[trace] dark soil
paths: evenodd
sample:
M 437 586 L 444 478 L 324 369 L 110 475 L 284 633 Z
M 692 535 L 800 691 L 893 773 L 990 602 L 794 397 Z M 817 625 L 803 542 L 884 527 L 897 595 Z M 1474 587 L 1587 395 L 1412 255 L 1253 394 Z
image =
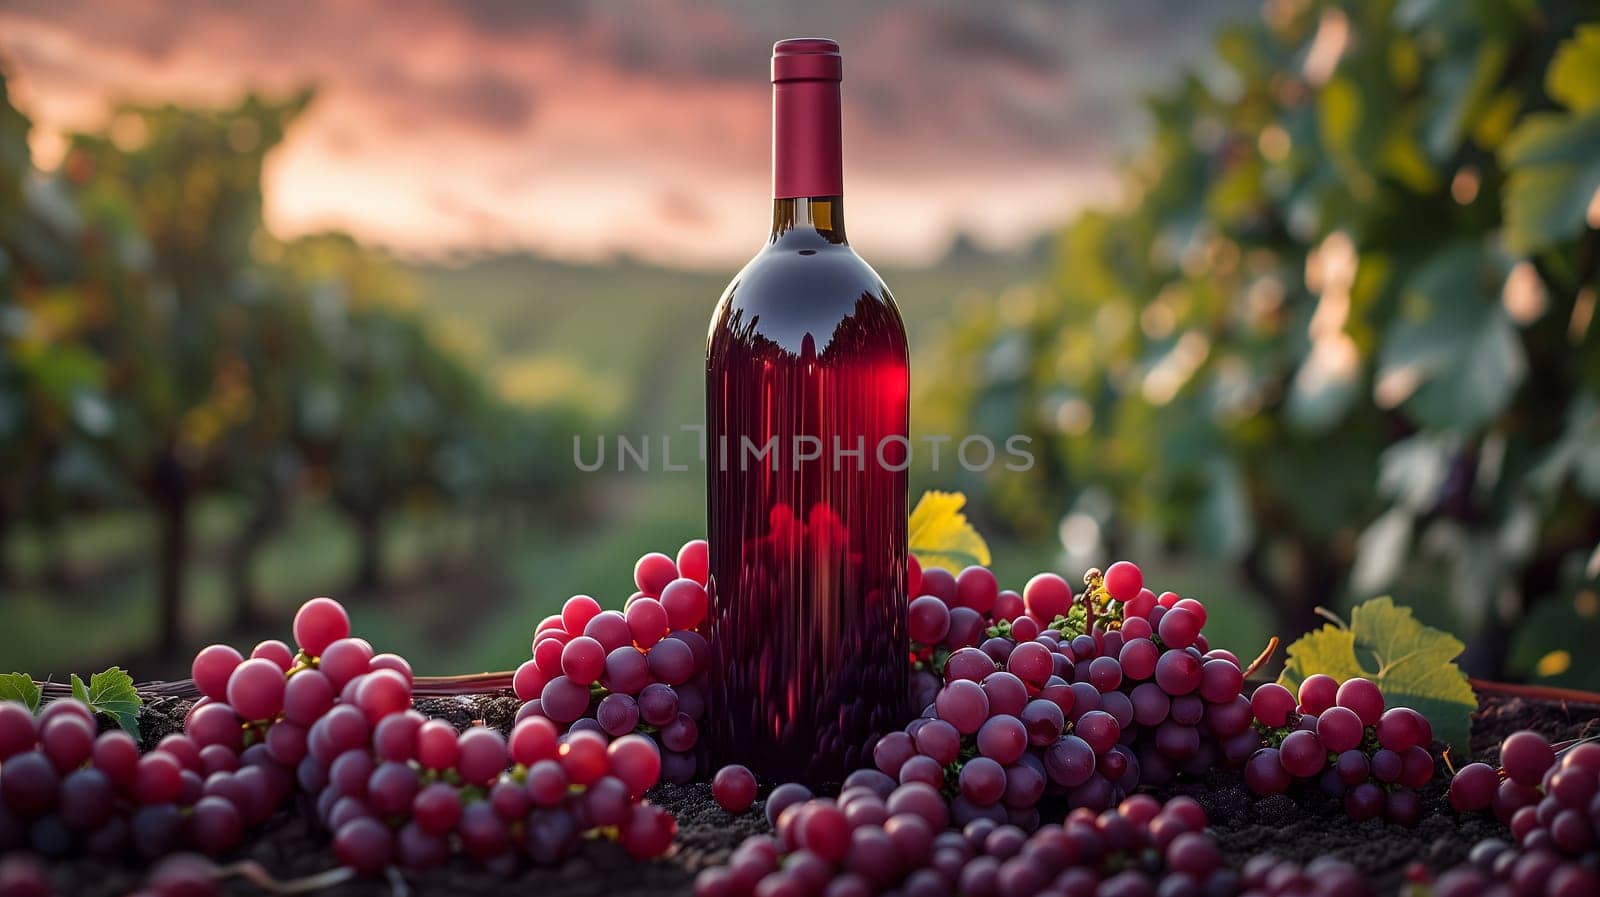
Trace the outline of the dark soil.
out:
M 1184 783 L 1169 790 L 1194 796 L 1204 805 L 1229 861 L 1237 865 L 1261 851 L 1303 861 L 1325 854 L 1336 855 L 1368 872 L 1386 895 L 1398 891 L 1405 866 L 1417 860 L 1436 872 L 1462 861 L 1473 844 L 1484 837 L 1505 836 L 1505 829 L 1490 816 L 1457 817 L 1444 799 L 1445 771 L 1442 767 L 1424 795 L 1427 811 L 1419 825 L 1409 828 L 1378 821 L 1353 822 L 1336 801 L 1317 795 L 1258 799 L 1246 792 L 1237 776 L 1218 771 L 1206 781 Z M 579 855 L 557 868 L 525 868 L 510 877 L 494 874 L 464 858 L 446 868 L 395 880 L 350 881 L 319 893 L 371 896 L 403 894 L 478 897 L 501 894 L 574 895 L 691 895 L 693 874 L 720 861 L 748 835 L 767 830 L 760 801 L 747 812 L 732 816 L 715 805 L 706 782 L 682 786 L 664 784 L 651 791 L 649 799 L 673 812 L 680 826 L 676 849 L 669 857 L 651 862 L 633 861 L 611 841 L 589 841 Z M 1600 706 L 1484 695 L 1473 721 L 1472 744 L 1475 758 L 1493 762 L 1500 739 L 1514 731 L 1528 727 L 1556 741 L 1600 734 Z M 280 881 L 312 875 L 336 866 L 326 834 L 317 828 L 308 805 L 288 807 L 263 826 L 234 860 L 255 860 Z M 62 894 L 119 897 L 140 887 L 145 869 L 90 859 L 58 865 L 55 878 Z M 462 726 L 478 720 L 508 729 L 518 703 L 506 695 L 419 699 L 419 710 Z M 180 727 L 187 701 L 158 697 L 146 703 L 140 720 L 148 745 Z M 228 894 L 261 894 L 257 886 L 236 878 L 225 889 Z

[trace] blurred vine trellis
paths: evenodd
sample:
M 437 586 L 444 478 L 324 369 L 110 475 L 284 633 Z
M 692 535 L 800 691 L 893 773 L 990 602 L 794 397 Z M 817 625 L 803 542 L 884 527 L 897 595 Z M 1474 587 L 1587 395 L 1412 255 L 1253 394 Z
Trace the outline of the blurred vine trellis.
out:
M 1125 210 L 1085 215 L 1059 237 L 1057 271 L 1045 284 L 957 321 L 947 340 L 956 357 L 929 391 L 944 411 L 992 432 L 1029 432 L 1045 450 L 1032 477 L 996 477 L 988 484 L 1008 517 L 1037 532 L 1056 527 L 1061 506 L 1074 506 L 1114 542 L 1188 546 L 1226 559 L 1278 609 L 1287 632 L 1303 630 L 1313 607 L 1392 590 L 1469 639 L 1472 669 L 1595 684 L 1600 528 L 1600 337 L 1594 324 L 1600 239 L 1600 9 L 1587 2 L 1458 3 L 1442 0 L 1267 1 L 1262 17 L 1221 33 L 1213 59 L 1151 105 L 1154 139 L 1125 175 L 1132 198 Z

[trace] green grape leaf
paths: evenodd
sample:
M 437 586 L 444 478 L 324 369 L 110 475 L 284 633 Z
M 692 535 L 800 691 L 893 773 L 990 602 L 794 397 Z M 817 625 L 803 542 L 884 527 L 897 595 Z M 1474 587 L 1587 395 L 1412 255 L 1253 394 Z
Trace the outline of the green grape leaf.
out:
M 32 712 L 37 712 L 41 698 L 41 692 L 37 684 L 27 674 L 14 672 L 9 674 L 0 674 L 0 700 L 16 701 L 22 703 Z
M 1428 627 L 1416 620 L 1409 608 L 1397 606 L 1389 596 L 1370 600 L 1353 609 L 1349 627 L 1329 624 L 1305 635 L 1287 648 L 1287 659 L 1279 683 L 1295 692 L 1303 680 L 1316 673 L 1326 674 L 1342 682 L 1355 676 L 1369 679 L 1379 686 L 1389 706 L 1407 706 L 1424 714 L 1432 724 L 1436 738 L 1450 743 L 1462 757 L 1469 751 L 1470 717 L 1478 703 L 1466 676 L 1454 662 L 1466 646 L 1447 632 Z
M 1546 72 L 1546 91 L 1568 109 L 1570 114 L 1540 113 L 1528 115 L 1501 147 L 1501 160 L 1508 171 L 1505 199 L 1506 242 L 1516 252 L 1533 253 L 1581 233 L 1592 221 L 1591 207 L 1600 185 L 1600 26 L 1585 26 L 1559 47 Z
M 988 565 L 991 560 L 990 550 L 985 540 L 971 525 L 961 510 L 967 501 L 963 493 L 955 492 L 928 491 L 922 495 L 910 516 L 908 527 L 909 549 L 922 565 L 941 567 L 956 573 L 969 565 Z
M 76 673 L 71 676 L 72 696 L 87 705 L 96 713 L 107 715 L 116 721 L 119 726 L 133 736 L 136 740 L 140 739 L 138 716 L 142 702 L 135 688 L 132 677 L 119 667 L 113 667 L 92 675 L 86 685 Z
M 1576 29 L 1574 36 L 1562 44 L 1552 59 L 1546 72 L 1546 88 L 1551 97 L 1576 112 L 1584 112 L 1600 107 L 1600 25 L 1586 25 Z
M 1527 116 L 1501 146 L 1501 160 L 1508 172 L 1505 200 L 1506 243 L 1513 251 L 1529 254 L 1580 234 L 1587 224 L 1589 206 L 1600 187 L 1600 109 L 1578 114 L 1537 113 Z

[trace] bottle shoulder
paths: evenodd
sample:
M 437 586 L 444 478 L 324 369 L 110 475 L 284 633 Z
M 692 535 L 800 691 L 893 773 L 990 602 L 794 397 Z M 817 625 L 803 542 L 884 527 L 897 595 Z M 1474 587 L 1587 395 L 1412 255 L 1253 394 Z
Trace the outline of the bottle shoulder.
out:
M 763 248 L 731 281 L 717 304 L 711 323 L 710 348 L 715 351 L 718 338 L 771 343 L 786 351 L 799 354 L 808 342 L 820 353 L 837 337 L 849 334 L 853 341 L 865 337 L 895 345 L 904 353 L 904 325 L 890 289 L 870 265 L 845 244 L 829 244 L 818 241 L 793 245 L 779 240 Z

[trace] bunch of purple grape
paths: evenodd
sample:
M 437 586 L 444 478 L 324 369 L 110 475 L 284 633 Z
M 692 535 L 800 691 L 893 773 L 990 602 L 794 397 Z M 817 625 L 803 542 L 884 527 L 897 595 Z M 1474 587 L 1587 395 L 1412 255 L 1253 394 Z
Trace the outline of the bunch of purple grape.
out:
M 1245 897 L 1371 897 L 1374 888 L 1354 866 L 1326 855 L 1319 857 L 1304 865 L 1269 854 L 1259 854 L 1247 860 L 1240 871 L 1240 881 Z
M 1146 589 L 1139 568 L 1125 561 L 1086 575 L 1086 590 L 1077 597 L 1063 578 L 1047 572 L 1031 578 L 1021 593 L 1000 590 L 991 571 L 975 565 L 955 576 L 941 569 L 911 569 L 910 586 L 923 594 L 910 603 L 908 625 L 915 653 L 914 697 L 926 709 L 904 731 L 883 737 L 874 748 L 876 767 L 900 782 L 922 781 L 950 795 L 952 816 L 959 826 L 981 817 L 1030 829 L 1038 825 L 1037 803 L 1048 793 L 1064 797 L 1069 805 L 1103 811 L 1142 784 L 1163 785 L 1180 772 L 1201 773 L 1227 758 L 1241 762 L 1261 745 L 1243 690 L 1244 670 L 1235 654 L 1210 648 L 1202 631 L 1207 613 L 1201 601 Z
M 1421 713 L 1406 707 L 1385 708 L 1385 700 L 1376 684 L 1360 677 L 1341 682 L 1320 673 L 1304 679 L 1296 695 L 1277 683 L 1257 687 L 1248 705 L 1266 745 L 1251 753 L 1244 770 L 1245 785 L 1254 793 L 1265 796 L 1285 793 L 1294 783 L 1315 783 L 1330 796 L 1342 798 L 1346 813 L 1357 821 L 1382 817 L 1399 824 L 1414 825 L 1423 815 L 1424 805 L 1415 790 L 1429 783 L 1434 773 L 1431 724 Z
M 561 611 L 539 623 L 532 643 L 532 657 L 518 668 L 514 677 L 514 691 L 525 703 L 517 718 L 546 717 L 564 731 L 592 731 L 613 739 L 636 733 L 650 735 L 662 748 L 664 779 L 680 784 L 692 780 L 698 767 L 695 751 L 705 712 L 705 676 L 711 651 L 701 630 L 707 619 L 709 559 L 705 540 L 686 543 L 674 558 L 658 553 L 645 554 L 635 565 L 634 576 L 638 589 L 621 610 L 603 610 L 594 598 L 582 594 L 568 599 Z
M 1469 865 L 1445 873 L 1439 878 L 1434 891 L 1440 897 L 1477 897 L 1495 890 L 1496 884 L 1508 885 L 1512 894 L 1557 897 L 1600 894 L 1600 877 L 1595 871 L 1600 862 L 1600 743 L 1585 741 L 1564 745 L 1559 752 L 1543 736 L 1531 731 L 1518 731 L 1501 742 L 1498 769 L 1480 761 L 1463 766 L 1451 779 L 1448 798 L 1457 812 L 1473 812 L 1489 809 L 1509 827 L 1514 844 L 1497 839 L 1483 840 L 1472 849 Z
M 341 862 L 363 873 L 378 873 L 393 863 L 417 869 L 444 862 L 457 847 L 493 866 L 515 865 L 518 855 L 548 863 L 568 854 L 586 833 L 605 829 L 636 857 L 658 856 L 669 848 L 677 826 L 668 813 L 641 801 L 660 776 L 662 759 L 654 742 L 638 735 L 610 741 L 592 732 L 560 733 L 548 719 L 523 720 L 508 741 L 498 730 L 477 726 L 463 732 L 413 711 L 410 664 L 350 636 L 349 618 L 339 603 L 320 597 L 301 606 L 293 621 L 298 653 L 281 642 L 263 642 L 248 660 L 226 645 L 212 645 L 197 653 L 191 671 L 202 696 L 187 714 L 184 733 L 169 735 L 143 756 L 133 738 L 117 730 L 98 735 L 90 708 L 70 699 L 47 704 L 36 720 L 23 704 L 0 701 L 0 851 L 26 846 L 49 858 L 80 851 L 107 856 L 136 855 L 146 860 L 187 848 L 217 856 L 238 847 L 247 828 L 270 817 L 298 787 L 312 797 Z
M 890 892 L 915 897 L 990 897 L 1031 893 L 1044 897 L 1131 897 L 1156 894 L 1230 897 L 1248 883 L 1224 865 L 1218 843 L 1205 830 L 1207 820 L 1199 804 L 1181 796 L 1165 803 L 1141 794 L 1100 812 L 1078 807 L 1061 823 L 1046 825 L 1029 834 L 1020 827 L 978 817 L 959 829 L 946 830 L 948 817 L 932 789 L 921 783 L 902 785 L 885 795 L 888 779 L 861 777 L 862 784 L 847 786 L 837 799 L 811 798 L 801 789 L 771 795 L 767 812 L 775 821 L 775 835 L 752 836 L 733 852 L 727 864 L 702 871 L 695 881 L 696 897 L 783 897 L 806 894 L 858 897 Z M 1250 881 L 1260 894 L 1361 897 L 1367 893 L 1358 874 L 1344 864 L 1329 864 L 1331 873 L 1318 876 L 1325 882 L 1354 883 L 1355 888 L 1313 889 L 1308 875 L 1272 875 L 1273 890 Z

